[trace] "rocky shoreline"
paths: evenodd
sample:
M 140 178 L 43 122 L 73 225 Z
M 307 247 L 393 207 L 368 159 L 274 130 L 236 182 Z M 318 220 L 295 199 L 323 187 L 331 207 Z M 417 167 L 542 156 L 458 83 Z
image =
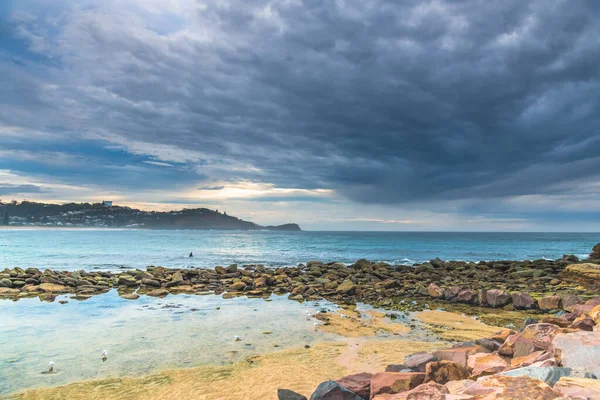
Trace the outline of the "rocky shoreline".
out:
M 455 344 L 452 348 L 429 352 L 421 352 L 406 356 L 402 363 L 388 365 L 385 371 L 374 373 L 360 373 L 321 383 L 312 394 L 311 400 L 460 400 L 574 399 L 600 399 L 600 345 L 600 296 L 575 307 L 572 313 L 557 317 L 546 323 L 539 323 L 535 320 L 526 320 L 519 331 L 504 329 L 489 338 Z M 278 400 L 308 400 L 305 396 L 286 389 L 278 389 Z
M 573 307 L 596 295 L 600 284 L 600 267 L 598 259 L 580 261 L 574 256 L 565 256 L 558 260 L 467 262 L 434 260 L 413 266 L 388 264 L 361 259 L 351 265 L 313 261 L 294 267 L 270 269 L 260 265 L 217 267 L 213 270 L 203 269 L 173 269 L 151 266 L 145 271 L 139 269 L 117 273 L 94 271 L 58 271 L 20 268 L 6 269 L 0 272 L 0 298 L 17 299 L 36 296 L 45 301 L 54 301 L 57 294 L 71 294 L 73 299 L 80 301 L 116 288 L 122 297 L 133 300 L 142 295 L 162 297 L 171 293 L 216 294 L 227 298 L 236 296 L 267 297 L 273 294 L 288 295 L 289 299 L 299 301 L 324 299 L 341 304 L 361 302 L 375 306 L 393 309 L 408 309 L 411 303 L 405 300 L 421 298 L 486 307 L 527 310 L 533 313 L 543 312 L 572 311 Z

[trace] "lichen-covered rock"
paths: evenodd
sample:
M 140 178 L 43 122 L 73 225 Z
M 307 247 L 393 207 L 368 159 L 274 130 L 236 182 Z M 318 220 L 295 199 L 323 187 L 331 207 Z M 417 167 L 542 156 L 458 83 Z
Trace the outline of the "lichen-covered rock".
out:
M 349 279 L 345 279 L 336 289 L 336 291 L 341 294 L 350 295 L 354 294 L 354 293 L 356 289 L 356 285 Z
M 449 394 L 449 390 L 446 386 L 432 382 L 422 384 L 411 390 L 392 395 L 377 396 L 383 400 L 444 400 L 448 399 L 447 394 Z
M 119 276 L 118 280 L 118 284 L 130 287 L 134 287 L 137 286 L 136 278 L 130 275 L 126 274 L 123 274 Z
M 600 265 L 591 263 L 583 263 L 579 264 L 573 264 L 569 265 L 562 271 L 561 276 L 564 281 L 580 283 L 590 288 L 598 288 L 600 281 Z
M 504 370 L 509 366 L 509 362 L 505 359 L 496 353 L 489 354 L 483 353 L 478 353 L 468 357 L 468 366 L 472 368 L 471 379 L 475 379 L 484 376 L 495 374 Z
M 554 390 L 564 395 L 574 399 L 579 398 L 594 400 L 600 399 L 600 380 L 596 379 L 569 377 L 562 377 L 554 386 Z
M 414 372 L 409 373 L 381 372 L 376 374 L 372 377 L 370 390 L 372 399 L 375 395 L 392 394 L 410 390 L 423 383 L 425 377 L 425 373 Z
M 498 375 L 492 375 L 480 378 L 463 392 L 466 395 L 470 395 L 479 399 L 492 400 L 512 400 L 523 399 L 552 400 L 561 398 L 562 394 L 554 390 L 548 385 L 536 379 L 525 376 L 513 377 Z
M 528 366 L 503 372 L 499 375 L 516 377 L 521 376 L 527 376 L 531 378 L 537 379 L 553 387 L 562 377 L 592 378 L 592 375 L 584 370 L 575 370 L 571 368 L 561 367 L 536 367 Z
M 425 382 L 433 381 L 439 384 L 444 384 L 453 380 L 459 380 L 469 378 L 470 372 L 468 368 L 462 364 L 450 361 L 433 361 L 435 362 L 430 362 L 426 365 L 425 378 Z
M 553 310 L 557 310 L 560 308 L 560 304 L 561 298 L 558 296 L 549 296 L 538 299 L 538 307 L 542 310 L 547 310 L 545 311 Z

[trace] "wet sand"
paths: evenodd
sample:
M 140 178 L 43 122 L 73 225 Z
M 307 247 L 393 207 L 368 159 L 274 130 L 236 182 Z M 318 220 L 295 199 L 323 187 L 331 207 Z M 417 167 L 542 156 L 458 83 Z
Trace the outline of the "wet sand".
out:
M 374 312 L 364 319 L 353 316 L 356 312 L 349 309 L 347 318 L 338 317 L 338 332 L 350 333 L 355 325 L 362 325 L 372 332 L 389 329 L 395 330 L 389 326 L 401 326 L 408 336 L 381 340 L 365 337 L 347 337 L 342 342 L 322 343 L 308 349 L 300 348 L 252 356 L 228 366 L 202 366 L 193 368 L 171 370 L 141 378 L 122 378 L 84 381 L 60 387 L 39 389 L 13 395 L 14 399 L 84 399 L 88 400 L 103 399 L 166 399 L 189 398 L 205 400 L 232 400 L 245 399 L 252 400 L 277 399 L 277 388 L 287 388 L 308 396 L 320 382 L 331 379 L 337 379 L 350 373 L 382 371 L 389 364 L 402 362 L 405 356 L 420 351 L 429 351 L 450 346 L 448 341 L 425 341 L 411 340 L 409 327 L 391 322 L 380 313 Z M 442 311 L 421 312 L 416 317 L 426 324 L 446 327 L 451 334 L 446 339 L 462 338 L 477 339 L 498 331 L 498 327 L 486 325 L 469 317 Z

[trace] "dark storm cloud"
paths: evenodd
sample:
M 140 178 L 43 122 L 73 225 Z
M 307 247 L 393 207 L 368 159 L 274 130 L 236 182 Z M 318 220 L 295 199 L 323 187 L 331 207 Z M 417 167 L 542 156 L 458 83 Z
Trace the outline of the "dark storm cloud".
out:
M 53 133 L 59 136 L 90 135 L 162 162 L 187 164 L 211 181 L 247 179 L 290 188 L 330 188 L 354 201 L 370 203 L 396 203 L 568 193 L 600 178 L 600 24 L 600 8 L 593 1 L 402 1 L 323 1 L 269 2 L 258 0 L 230 3 L 219 0 L 198 3 L 185 18 L 165 6 L 163 19 L 130 7 L 113 10 L 101 2 L 78 9 L 48 11 L 53 28 L 43 26 L 44 16 L 13 12 L 10 35 L 29 44 L 27 51 L 4 50 L 0 71 L 12 83 L 0 89 L 0 120 L 6 125 Z M 22 60 L 19 65 L 6 61 L 7 57 Z
M 9 195 L 29 193 L 38 193 L 43 192 L 43 188 L 39 186 L 35 185 L 25 184 L 27 185 L 18 185 L 4 184 L 0 183 L 0 195 Z

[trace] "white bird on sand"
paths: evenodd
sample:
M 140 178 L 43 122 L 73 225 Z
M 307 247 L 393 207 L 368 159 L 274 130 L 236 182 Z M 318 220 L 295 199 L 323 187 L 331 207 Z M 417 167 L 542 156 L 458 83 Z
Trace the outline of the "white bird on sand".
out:
M 236 342 L 240 341 L 243 339 L 239 336 L 237 335 L 236 334 L 234 338 Z

